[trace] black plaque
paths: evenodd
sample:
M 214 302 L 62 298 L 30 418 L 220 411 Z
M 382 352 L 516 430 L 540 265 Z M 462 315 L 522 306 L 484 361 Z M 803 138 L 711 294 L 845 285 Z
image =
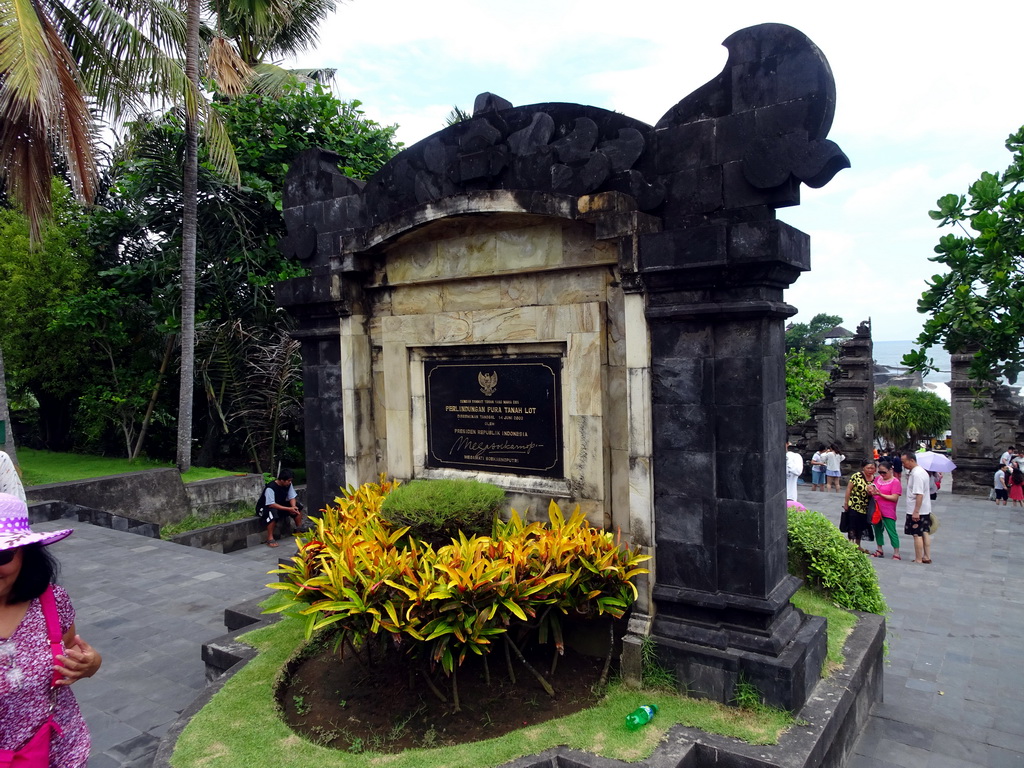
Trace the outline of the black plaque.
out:
M 561 406 L 560 357 L 540 358 L 481 358 L 424 361 L 427 404 L 427 467 L 478 470 L 518 475 L 563 476 Z

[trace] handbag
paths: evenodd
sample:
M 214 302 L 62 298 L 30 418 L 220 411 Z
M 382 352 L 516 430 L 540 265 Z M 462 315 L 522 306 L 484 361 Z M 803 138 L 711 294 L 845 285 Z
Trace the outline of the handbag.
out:
M 841 513 L 839 524 L 839 531 L 846 534 L 850 529 L 850 511 L 848 507 L 844 506 Z
M 880 523 L 882 518 L 881 512 L 876 500 L 873 498 L 869 500 L 869 507 L 868 507 L 870 518 L 871 525 L 876 525 Z
M 54 711 L 56 700 L 56 688 L 51 687 L 51 707 L 47 718 L 28 741 L 16 750 L 0 750 L 0 768 L 48 768 L 50 761 L 50 752 L 51 740 L 54 734 L 61 735 L 61 730 L 54 718 Z M 40 598 L 40 604 L 46 624 L 50 648 L 56 665 L 58 656 L 63 653 L 63 646 L 55 599 L 51 586 L 47 586 Z M 61 678 L 60 673 L 55 671 L 53 682 Z

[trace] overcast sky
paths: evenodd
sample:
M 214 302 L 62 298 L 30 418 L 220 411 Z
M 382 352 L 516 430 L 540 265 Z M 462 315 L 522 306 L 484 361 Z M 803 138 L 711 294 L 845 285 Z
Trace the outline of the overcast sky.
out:
M 847 3 L 648 0 L 621 1 L 494 0 L 350 0 L 322 26 L 319 47 L 289 65 L 335 67 L 338 96 L 361 99 L 368 117 L 399 126 L 398 137 L 408 145 L 441 129 L 453 104 L 471 112 L 475 94 L 489 90 L 518 105 L 554 101 L 583 103 L 619 111 L 653 125 L 673 104 L 720 72 L 728 56 L 720 42 L 737 29 L 765 22 L 787 23 L 803 31 L 821 48 L 831 65 L 837 85 L 837 108 L 831 135 L 853 163 L 822 190 L 804 189 L 802 206 L 780 211 L 780 218 L 812 235 L 812 268 L 786 294 L 802 322 L 821 312 L 839 314 L 850 329 L 870 315 L 876 341 L 913 339 L 922 326 L 915 304 L 937 266 L 928 261 L 940 233 L 926 213 L 944 193 L 964 193 L 983 170 L 1004 171 L 1011 157 L 1003 145 L 1007 136 L 1024 124 L 1024 60 L 1021 42 L 1024 0 L 919 3 L 897 0 Z

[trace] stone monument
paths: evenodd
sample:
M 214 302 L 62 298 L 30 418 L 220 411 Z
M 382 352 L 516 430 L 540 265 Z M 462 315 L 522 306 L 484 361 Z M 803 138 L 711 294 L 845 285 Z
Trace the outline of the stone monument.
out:
M 992 486 L 994 473 L 998 465 L 999 456 L 1010 446 L 1024 444 L 1024 410 L 1014 398 L 1014 390 L 1007 386 L 977 381 L 970 378 L 969 369 L 974 359 L 974 351 L 951 354 L 951 413 L 952 457 L 958 468 L 952 475 L 952 490 L 954 494 L 972 495 L 987 494 Z
M 799 582 L 788 575 L 783 447 L 785 435 L 784 320 L 794 313 L 782 293 L 810 265 L 808 236 L 777 220 L 775 209 L 799 203 L 800 185 L 823 186 L 849 161 L 827 137 L 834 111 L 835 87 L 826 59 L 814 44 L 791 26 L 768 24 L 739 31 L 724 41 L 730 55 L 723 73 L 669 109 L 655 126 L 597 107 L 557 103 L 515 107 L 491 93 L 477 97 L 472 117 L 404 149 L 365 184 L 341 176 L 330 153 L 309 150 L 296 159 L 285 184 L 286 251 L 310 272 L 278 286 L 278 301 L 295 317 L 303 350 L 309 499 L 329 501 L 339 486 L 373 480 L 381 471 L 399 477 L 480 477 L 506 487 L 517 509 L 545 510 L 549 499 L 582 508 L 593 524 L 621 530 L 624 538 L 654 551 L 652 575 L 642 582 L 625 646 L 624 666 L 636 670 L 640 635 L 653 635 L 662 658 L 694 692 L 727 701 L 742 674 L 773 704 L 796 710 L 817 681 L 825 651 L 823 620 L 805 617 L 788 602 Z
M 823 398 L 811 407 L 812 416 L 800 430 L 790 430 L 799 433 L 803 447 L 807 450 L 815 450 L 818 444 L 836 444 L 846 457 L 843 467 L 845 475 L 860 469 L 861 460 L 872 455 L 874 435 L 874 403 L 875 391 L 873 349 L 870 319 L 859 324 L 855 335 L 839 343 L 839 353 Z

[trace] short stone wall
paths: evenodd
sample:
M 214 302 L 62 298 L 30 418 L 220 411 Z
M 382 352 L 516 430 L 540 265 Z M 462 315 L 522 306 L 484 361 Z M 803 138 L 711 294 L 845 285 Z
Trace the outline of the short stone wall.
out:
M 262 543 L 265 536 L 264 529 L 257 517 L 251 517 L 185 532 L 169 537 L 170 541 L 188 546 L 224 553 L 232 552 Z
M 162 525 L 178 522 L 189 514 L 190 502 L 179 472 L 172 468 L 139 471 L 83 480 L 46 484 L 25 488 L 29 503 L 57 500 L 94 509 L 100 509 L 112 514 Z
M 58 500 L 47 500 L 28 504 L 30 523 L 67 519 L 145 536 L 152 538 L 159 538 L 160 526 L 149 522 Z
M 246 474 L 216 478 L 189 483 L 184 486 L 191 510 L 198 515 L 207 515 L 230 508 L 241 503 L 254 504 L 265 484 L 262 474 Z

